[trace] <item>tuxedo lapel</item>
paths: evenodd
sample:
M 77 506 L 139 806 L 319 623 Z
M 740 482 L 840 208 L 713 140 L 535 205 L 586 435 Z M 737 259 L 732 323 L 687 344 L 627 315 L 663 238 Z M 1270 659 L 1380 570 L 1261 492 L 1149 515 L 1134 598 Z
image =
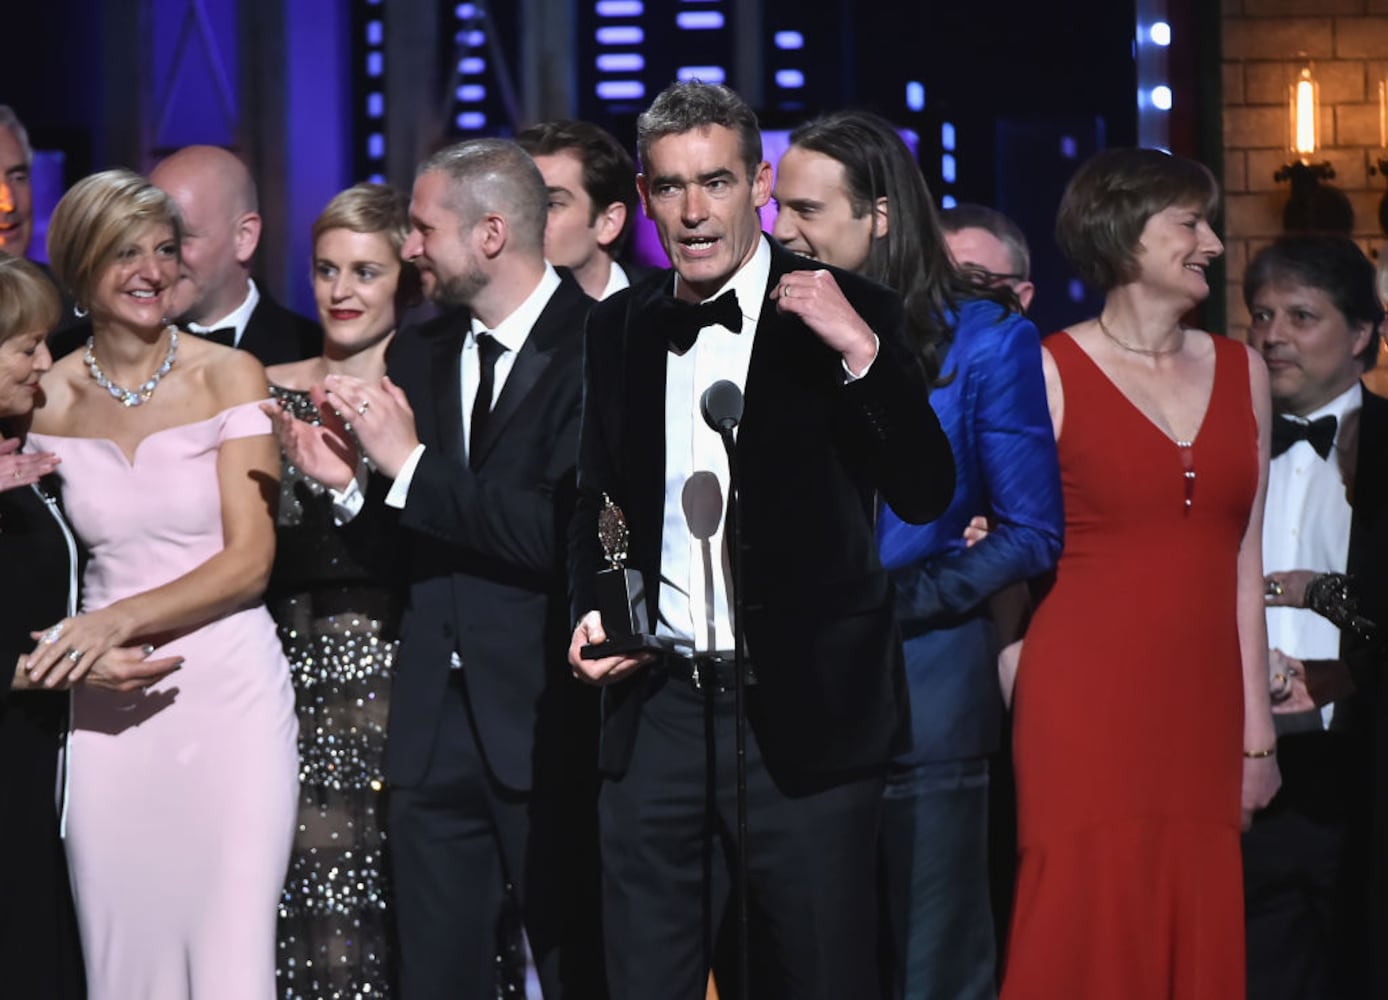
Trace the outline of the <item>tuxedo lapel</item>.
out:
M 1388 508 L 1388 441 L 1388 401 L 1365 390 L 1359 417 L 1357 451 L 1353 489 L 1351 529 L 1348 572 L 1352 575 L 1363 571 L 1359 561 L 1370 556 L 1377 559 L 1382 554 L 1368 552 L 1368 542 L 1373 524 Z
M 460 366 L 463 331 L 467 328 L 468 318 L 466 313 L 460 313 L 448 327 L 433 339 L 431 347 L 429 379 L 435 419 L 438 444 L 445 454 L 461 460 L 466 453 L 462 440 L 461 380 Z
M 524 408 L 525 402 L 542 378 L 559 349 L 579 342 L 584 321 L 590 301 L 567 271 L 561 271 L 561 282 L 537 318 L 518 354 L 489 415 L 482 439 L 478 442 L 476 455 L 472 457 L 473 468 L 480 468 L 505 428 Z
M 470 457 L 474 468 L 480 468 L 495 444 L 503 429 L 522 407 L 524 401 L 550 364 L 552 349 L 543 350 L 537 347 L 536 338 L 532 332 L 517 355 L 510 372 L 486 422 L 483 436 L 477 444 L 477 455 Z
M 739 441 L 745 441 L 748 424 L 755 431 L 758 414 L 775 398 L 771 388 L 782 363 L 782 356 L 788 337 L 795 335 L 790 324 L 801 325 L 794 316 L 781 313 L 770 298 L 771 291 L 797 258 L 785 251 L 780 251 L 778 245 L 772 241 L 771 262 L 767 285 L 764 291 L 744 388 L 744 408 L 739 433 Z
M 628 307 L 623 340 L 623 401 L 612 401 L 624 415 L 620 464 L 631 495 L 615 501 L 629 505 L 628 516 L 633 524 L 648 525 L 654 530 L 639 536 L 635 544 L 643 548 L 634 553 L 639 566 L 658 566 L 664 517 L 665 459 L 665 384 L 669 348 L 658 318 L 661 298 L 673 288 L 673 272 L 667 273 L 665 280 L 634 288 Z M 648 595 L 656 592 L 648 585 Z
M 815 263 L 785 250 L 772 239 L 770 269 L 759 316 L 744 389 L 744 408 L 738 434 L 739 447 L 756 449 L 761 432 L 759 428 L 769 410 L 786 405 L 795 395 L 793 384 L 808 377 L 817 385 L 821 380 L 820 372 L 827 372 L 830 379 L 837 380 L 836 355 L 794 314 L 781 312 L 769 296 L 784 274 L 792 271 L 815 269 Z M 744 463 L 744 469 L 750 469 L 754 463 Z

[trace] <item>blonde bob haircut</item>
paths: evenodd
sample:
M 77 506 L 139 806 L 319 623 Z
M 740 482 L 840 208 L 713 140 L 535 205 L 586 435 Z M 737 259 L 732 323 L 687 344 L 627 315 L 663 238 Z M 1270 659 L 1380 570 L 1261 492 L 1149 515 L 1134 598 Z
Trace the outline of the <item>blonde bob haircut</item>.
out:
M 384 236 L 398 259 L 411 230 L 407 197 L 391 186 L 363 181 L 346 189 L 334 196 L 313 223 L 311 234 L 315 257 L 319 239 L 328 231 L 343 229 L 362 234 L 380 234 Z M 420 276 L 416 267 L 411 262 L 400 260 L 401 267 L 398 284 L 397 300 L 406 305 L 417 303 L 421 296 Z
M 61 304 L 57 290 L 38 267 L 26 259 L 0 254 L 0 344 L 14 337 L 40 332 L 45 335 L 58 325 L 61 314 Z
M 125 169 L 112 169 L 91 175 L 78 182 L 60 200 L 50 220 L 47 242 L 50 264 L 60 285 L 72 295 L 80 306 L 88 307 L 101 276 L 123 247 L 149 226 L 163 224 L 170 225 L 176 245 L 181 241 L 182 225 L 175 203 L 169 196 L 139 175 Z

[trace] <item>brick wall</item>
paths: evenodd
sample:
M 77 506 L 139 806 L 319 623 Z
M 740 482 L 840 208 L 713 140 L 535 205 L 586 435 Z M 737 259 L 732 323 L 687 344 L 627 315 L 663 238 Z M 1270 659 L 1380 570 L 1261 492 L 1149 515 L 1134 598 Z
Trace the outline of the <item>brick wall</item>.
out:
M 1242 299 L 1241 282 L 1248 257 L 1282 231 L 1282 215 L 1290 190 L 1288 182 L 1274 182 L 1273 173 L 1292 158 L 1286 149 L 1288 81 L 1303 59 L 1312 61 L 1320 88 L 1322 149 L 1313 159 L 1332 163 L 1336 176 L 1332 183 L 1348 196 L 1354 212 L 1354 236 L 1366 252 L 1376 255 L 1385 248 L 1385 235 L 1379 227 L 1378 211 L 1388 180 L 1368 170 L 1379 156 L 1378 78 L 1388 67 L 1388 0 L 1223 0 L 1222 49 L 1224 184 L 1225 194 L 1224 223 L 1228 260 L 1227 333 L 1246 339 L 1249 318 Z

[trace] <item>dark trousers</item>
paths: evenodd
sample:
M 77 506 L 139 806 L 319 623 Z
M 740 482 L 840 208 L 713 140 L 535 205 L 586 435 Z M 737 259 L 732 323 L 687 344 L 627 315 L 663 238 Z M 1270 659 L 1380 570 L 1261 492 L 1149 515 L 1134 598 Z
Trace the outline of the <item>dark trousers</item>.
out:
M 508 882 L 517 899 L 546 1000 L 600 1000 L 604 995 L 597 903 L 595 806 L 583 783 L 548 776 L 527 793 L 505 788 L 493 778 L 480 749 L 459 677 L 455 677 L 446 691 L 434 756 L 424 780 L 418 787 L 391 789 L 389 834 L 395 887 L 402 1000 L 496 1000 L 499 927 Z M 592 754 L 578 754 L 591 765 Z
M 1346 979 L 1354 965 L 1344 950 L 1354 939 L 1354 929 L 1347 920 L 1349 896 L 1356 891 L 1355 878 L 1345 872 L 1345 804 L 1340 794 L 1344 765 L 1332 734 L 1313 733 L 1280 738 L 1278 751 L 1284 782 L 1279 794 L 1243 837 L 1243 847 L 1249 1000 L 1362 1000 L 1361 994 Z
M 894 767 L 889 771 L 885 793 L 882 841 L 883 882 L 893 960 L 892 997 L 908 1000 L 993 1000 L 996 996 L 996 953 L 989 880 L 988 829 L 989 773 L 986 757 Z
M 604 781 L 599 806 L 603 871 L 603 905 L 608 979 L 613 1000 L 703 1000 L 709 968 L 715 968 L 723 1000 L 737 997 L 735 907 L 730 904 L 736 831 L 734 695 L 695 692 L 686 682 L 670 678 L 644 704 L 629 768 L 621 779 Z M 875 847 L 881 810 L 882 774 L 854 775 L 851 779 L 791 789 L 772 780 L 749 726 L 747 745 L 749 906 L 752 928 L 751 987 L 756 1000 L 837 1000 L 880 997 Z

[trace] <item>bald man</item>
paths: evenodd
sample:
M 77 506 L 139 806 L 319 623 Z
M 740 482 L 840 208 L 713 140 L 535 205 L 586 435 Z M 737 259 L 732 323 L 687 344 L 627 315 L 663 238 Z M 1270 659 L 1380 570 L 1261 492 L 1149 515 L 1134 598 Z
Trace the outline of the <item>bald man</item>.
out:
M 156 166 L 149 179 L 169 194 L 178 205 L 184 225 L 180 278 L 174 289 L 172 315 L 184 327 L 252 353 L 266 365 L 301 360 L 321 352 L 321 328 L 277 304 L 250 278 L 250 265 L 262 232 L 256 187 L 245 165 L 229 151 L 213 146 L 189 146 L 173 154 Z

